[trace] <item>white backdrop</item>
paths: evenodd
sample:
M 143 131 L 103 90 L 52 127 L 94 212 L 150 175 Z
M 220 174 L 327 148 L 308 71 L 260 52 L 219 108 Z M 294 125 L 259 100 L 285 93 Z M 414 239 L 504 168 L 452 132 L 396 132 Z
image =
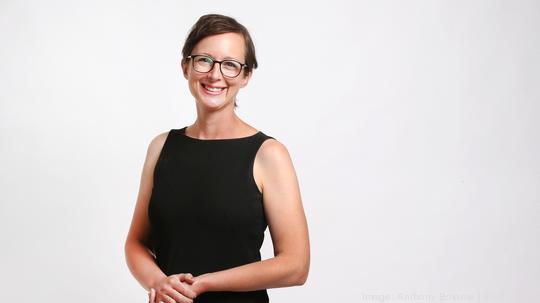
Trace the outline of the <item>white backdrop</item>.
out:
M 234 17 L 251 31 L 260 65 L 248 86 L 239 93 L 237 112 L 244 120 L 287 145 L 297 171 L 310 230 L 311 264 L 309 279 L 303 287 L 269 289 L 271 302 L 514 302 L 539 300 L 540 262 L 540 122 L 540 4 L 536 1 L 274 1 L 266 3 L 247 1 L 1 1 L 0 6 L 1 189 L 0 220 L 0 302 L 147 302 L 146 292 L 131 275 L 125 261 L 123 247 L 132 215 L 147 145 L 157 133 L 191 124 L 195 119 L 195 104 L 179 68 L 180 51 L 189 29 L 203 13 L 221 13 Z M 268 229 L 262 253 L 265 260 L 273 255 Z

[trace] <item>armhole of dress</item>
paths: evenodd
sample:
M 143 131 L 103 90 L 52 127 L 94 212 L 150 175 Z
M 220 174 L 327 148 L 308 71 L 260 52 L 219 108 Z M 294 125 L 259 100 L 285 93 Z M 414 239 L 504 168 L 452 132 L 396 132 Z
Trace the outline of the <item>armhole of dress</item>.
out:
M 266 137 L 262 139 L 262 140 L 257 147 L 253 156 L 253 159 L 251 159 L 250 168 L 250 181 L 252 184 L 252 186 L 257 194 L 262 198 L 263 194 L 259 189 L 256 182 L 254 174 L 254 165 L 257 154 L 264 142 L 269 139 L 275 139 L 276 138 L 266 135 Z
M 174 129 L 170 129 L 167 135 L 159 154 L 158 158 L 154 167 L 153 178 L 153 180 L 156 180 L 156 174 L 160 164 L 162 161 L 163 156 L 166 151 L 166 147 L 168 143 L 170 140 L 170 138 L 176 130 Z
M 156 242 L 153 236 L 152 227 L 150 216 L 150 204 L 152 197 L 154 194 L 154 186 L 156 179 L 156 175 L 158 171 L 160 163 L 161 163 L 167 144 L 175 130 L 176 129 L 170 129 L 165 139 L 159 155 L 154 166 L 152 185 L 151 194 L 150 199 L 147 206 L 147 212 L 148 220 L 150 227 L 150 245 L 149 249 L 154 258 L 157 256 L 156 251 Z

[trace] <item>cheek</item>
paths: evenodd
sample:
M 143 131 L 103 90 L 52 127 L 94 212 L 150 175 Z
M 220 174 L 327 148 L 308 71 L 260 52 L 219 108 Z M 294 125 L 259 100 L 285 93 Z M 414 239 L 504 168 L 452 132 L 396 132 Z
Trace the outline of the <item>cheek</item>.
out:
M 189 82 L 189 88 L 192 94 L 193 95 L 198 94 L 200 93 L 199 89 L 200 83 L 192 79 Z

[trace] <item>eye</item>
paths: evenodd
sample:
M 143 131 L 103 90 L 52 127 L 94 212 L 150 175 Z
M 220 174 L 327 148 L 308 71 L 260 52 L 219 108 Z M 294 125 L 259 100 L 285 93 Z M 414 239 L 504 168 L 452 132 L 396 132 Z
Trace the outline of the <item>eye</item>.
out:
M 207 63 L 209 64 L 213 62 L 213 60 L 211 58 L 203 56 L 199 57 L 196 60 L 197 63 Z
M 237 62 L 231 61 L 224 61 L 223 64 L 225 68 L 230 69 L 235 69 L 239 68 L 239 64 Z

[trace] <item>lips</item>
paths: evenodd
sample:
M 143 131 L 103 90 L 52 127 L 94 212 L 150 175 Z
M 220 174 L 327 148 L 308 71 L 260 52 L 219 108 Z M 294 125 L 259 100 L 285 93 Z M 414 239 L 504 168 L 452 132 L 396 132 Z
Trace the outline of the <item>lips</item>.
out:
M 201 83 L 201 85 L 206 93 L 213 95 L 218 95 L 225 91 L 226 87 L 221 87 L 208 85 Z

